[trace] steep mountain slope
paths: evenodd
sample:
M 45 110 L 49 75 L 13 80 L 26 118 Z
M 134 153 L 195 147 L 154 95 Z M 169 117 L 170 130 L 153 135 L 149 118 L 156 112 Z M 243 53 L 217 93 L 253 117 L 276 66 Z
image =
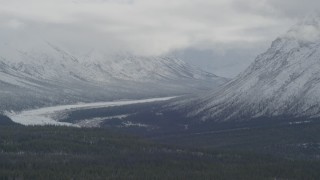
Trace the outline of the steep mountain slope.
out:
M 187 64 L 183 61 L 175 58 L 167 57 L 141 57 L 129 55 L 108 55 L 98 51 L 92 51 L 84 55 L 80 53 L 71 53 L 64 49 L 50 43 L 35 40 L 31 45 L 26 42 L 20 42 L 2 43 L 0 46 L 0 110 L 17 109 L 22 109 L 34 106 L 40 106 L 56 104 L 64 104 L 74 102 L 88 102 L 129 98 L 139 98 L 172 95 L 187 93 L 216 87 L 227 81 L 225 79 L 203 71 Z
M 295 26 L 284 35 L 274 41 L 271 46 L 267 51 L 256 58 L 255 62 L 236 78 L 221 88 L 217 91 L 195 98 L 190 106 L 194 110 L 188 115 L 201 117 L 203 120 L 212 119 L 217 121 L 236 120 L 241 120 L 266 116 L 267 117 L 279 116 L 310 117 L 320 115 L 320 17 L 309 18 Z

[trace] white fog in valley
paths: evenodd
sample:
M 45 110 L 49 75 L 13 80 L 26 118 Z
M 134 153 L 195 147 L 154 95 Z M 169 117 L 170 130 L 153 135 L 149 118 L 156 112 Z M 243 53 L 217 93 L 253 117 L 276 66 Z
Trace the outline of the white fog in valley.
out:
M 189 107 L 188 116 L 200 115 L 203 119 L 215 117 L 219 114 L 225 114 L 231 108 L 240 109 L 233 112 L 228 118 L 247 112 L 249 116 L 275 115 L 282 114 L 317 115 L 318 94 L 316 90 L 317 84 L 317 70 L 318 44 L 320 37 L 320 14 L 316 9 L 320 3 L 310 0 L 303 3 L 299 1 L 247 0 L 218 0 L 214 1 L 204 0 L 176 1 L 162 0 L 154 2 L 143 0 L 98 0 L 94 1 L 80 0 L 32 0 L 28 1 L 14 0 L 9 1 L 1 0 L 0 13 L 0 112 L 11 111 L 19 111 L 59 105 L 116 101 L 122 99 L 135 99 L 139 100 L 174 96 L 189 95 L 196 96 L 194 102 L 192 98 L 185 98 L 182 102 L 176 101 L 177 107 Z M 195 108 L 192 104 L 201 104 Z
M 0 180 L 110 179 L 196 179 L 244 179 L 248 180 L 265 179 L 320 179 L 320 0 L 314 0 L 17 0 L 0 0 Z
M 5 114 L 9 117 L 15 122 L 21 124 L 30 126 L 39 125 L 54 125 L 67 126 L 82 127 L 86 127 L 87 124 L 84 124 L 81 122 L 74 124 L 66 122 L 59 122 L 67 113 L 69 111 L 88 109 L 103 108 L 128 105 L 146 103 L 165 101 L 175 98 L 176 97 L 166 97 L 164 98 L 158 98 L 138 100 L 117 101 L 109 102 L 85 103 L 81 104 L 69 105 L 49 107 L 32 110 L 28 110 L 16 113 L 17 112 L 6 112 Z M 121 118 L 121 116 L 111 117 L 114 118 Z M 106 119 L 109 117 L 105 117 L 101 119 Z M 89 119 L 85 121 L 90 121 L 90 119 Z

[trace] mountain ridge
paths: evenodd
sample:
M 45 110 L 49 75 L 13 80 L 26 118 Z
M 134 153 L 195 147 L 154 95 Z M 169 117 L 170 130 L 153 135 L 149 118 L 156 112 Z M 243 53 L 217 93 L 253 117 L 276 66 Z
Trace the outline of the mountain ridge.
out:
M 258 56 L 254 62 L 244 71 L 228 83 L 217 90 L 206 94 L 195 97 L 190 100 L 184 100 L 179 104 L 177 102 L 178 108 L 187 108 L 192 110 L 187 116 L 197 117 L 205 121 L 210 119 L 216 121 L 241 120 L 245 120 L 263 117 L 288 116 L 289 117 L 316 117 L 320 115 L 320 92 L 317 90 L 320 89 L 320 37 L 310 39 L 305 37 L 305 32 L 310 30 L 316 32 L 313 37 L 318 37 L 318 32 L 320 35 L 320 21 L 318 19 L 302 22 L 295 26 L 284 35 L 277 38 L 266 52 Z M 307 22 L 318 22 L 316 23 L 305 23 Z
M 220 77 L 189 65 L 180 59 L 169 57 L 146 57 L 129 55 L 125 54 L 121 55 L 111 55 L 98 51 L 85 55 L 74 54 L 60 47 L 49 42 L 45 42 L 35 43 L 29 46 L 17 46 L 13 43 L 10 45 L 3 44 L 0 49 L 0 109 L 24 109 L 24 108 L 80 102 L 89 102 L 120 99 L 127 98 L 135 99 L 152 97 L 169 96 L 195 92 L 205 90 L 216 87 L 226 82 L 228 79 Z

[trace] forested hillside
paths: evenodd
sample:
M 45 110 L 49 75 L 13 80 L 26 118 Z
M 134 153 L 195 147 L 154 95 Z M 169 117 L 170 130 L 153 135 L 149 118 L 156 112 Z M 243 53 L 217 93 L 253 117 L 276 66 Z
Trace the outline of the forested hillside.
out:
M 227 152 L 223 151 L 218 152 L 207 149 L 184 148 L 168 145 L 160 145 L 148 142 L 138 138 L 125 135 L 116 134 L 104 129 L 84 129 L 64 127 L 34 127 L 12 126 L 0 126 L 0 179 L 104 179 L 247 179 L 317 179 L 320 175 L 320 161 L 292 160 L 275 158 L 271 156 L 263 156 L 250 153 Z

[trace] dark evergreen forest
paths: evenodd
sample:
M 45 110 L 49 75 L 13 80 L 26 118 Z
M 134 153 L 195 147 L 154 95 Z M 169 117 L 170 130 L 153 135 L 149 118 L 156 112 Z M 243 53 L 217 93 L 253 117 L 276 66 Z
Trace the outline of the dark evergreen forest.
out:
M 7 124 L 0 126 L 0 179 L 6 180 L 15 179 L 104 179 L 246 179 L 318 179 L 320 175 L 320 161 L 316 159 L 300 158 L 288 158 L 250 151 L 223 149 L 202 146 L 202 145 L 191 147 L 183 145 L 168 145 L 131 135 L 127 135 L 104 128 L 94 129 L 46 126 L 40 127 L 28 127 Z M 230 143 L 227 136 L 225 135 L 226 142 Z M 214 143 L 216 140 L 211 137 Z

